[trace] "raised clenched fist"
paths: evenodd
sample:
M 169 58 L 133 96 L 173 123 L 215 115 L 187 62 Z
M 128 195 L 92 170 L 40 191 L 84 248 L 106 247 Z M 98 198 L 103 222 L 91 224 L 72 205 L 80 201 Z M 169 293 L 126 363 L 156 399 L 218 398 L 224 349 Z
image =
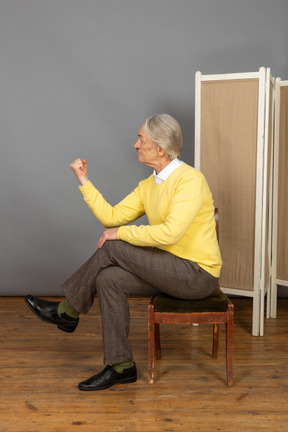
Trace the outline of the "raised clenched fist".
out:
M 70 168 L 71 168 L 78 179 L 81 185 L 83 185 L 88 182 L 87 171 L 87 164 L 86 160 L 78 158 L 75 161 L 70 164 Z

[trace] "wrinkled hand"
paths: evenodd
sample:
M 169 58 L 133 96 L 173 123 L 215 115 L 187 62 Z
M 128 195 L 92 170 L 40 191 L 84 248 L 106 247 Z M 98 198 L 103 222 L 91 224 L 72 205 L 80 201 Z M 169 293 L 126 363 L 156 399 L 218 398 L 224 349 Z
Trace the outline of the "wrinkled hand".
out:
M 78 179 L 81 185 L 83 185 L 89 181 L 87 175 L 87 164 L 86 160 L 83 160 L 79 158 L 70 164 L 70 168 L 71 168 Z
M 101 248 L 107 240 L 117 240 L 117 233 L 119 228 L 117 227 L 115 228 L 113 228 L 105 230 L 100 238 L 98 243 L 97 248 Z

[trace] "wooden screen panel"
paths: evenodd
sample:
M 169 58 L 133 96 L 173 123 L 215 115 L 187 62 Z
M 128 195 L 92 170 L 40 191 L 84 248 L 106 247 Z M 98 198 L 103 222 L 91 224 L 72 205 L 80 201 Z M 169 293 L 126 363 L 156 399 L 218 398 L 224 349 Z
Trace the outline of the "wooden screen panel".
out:
M 219 209 L 220 219 L 220 245 L 223 262 L 223 268 L 221 274 L 221 287 L 254 291 L 254 283 L 255 204 L 256 190 L 257 138 L 258 112 L 258 95 L 259 79 L 241 79 L 239 80 L 207 81 L 201 83 L 201 170 L 207 179 L 213 194 L 215 204 Z
M 288 163 L 288 87 L 284 86 L 280 88 L 280 113 L 279 136 L 279 157 L 278 180 L 278 222 L 277 245 L 277 279 L 288 280 L 288 175 L 287 171 Z
M 271 200 L 269 199 L 270 193 L 272 186 L 272 178 L 269 177 L 272 176 L 271 167 L 272 148 L 273 116 L 273 102 L 274 86 L 271 82 L 270 88 L 269 101 L 269 110 L 268 133 L 268 144 L 267 167 L 267 179 L 266 200 L 267 198 L 266 207 L 266 221 L 265 244 L 265 288 L 269 282 L 270 278 L 271 253 L 268 246 L 269 244 L 270 231 L 269 230 L 269 214 L 269 205 L 271 205 Z

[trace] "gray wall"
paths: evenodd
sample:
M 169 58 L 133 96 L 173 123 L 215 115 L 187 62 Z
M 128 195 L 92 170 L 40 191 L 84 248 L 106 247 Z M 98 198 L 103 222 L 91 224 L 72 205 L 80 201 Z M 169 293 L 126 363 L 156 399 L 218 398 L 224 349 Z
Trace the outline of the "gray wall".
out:
M 61 294 L 59 284 L 93 253 L 103 229 L 82 200 L 77 181 L 69 167 L 69 163 L 79 156 L 87 159 L 90 178 L 110 203 L 115 203 L 134 188 L 140 179 L 150 174 L 150 169 L 139 163 L 133 146 L 139 128 L 147 116 L 157 112 L 168 112 L 178 119 L 183 129 L 184 139 L 183 160 L 193 165 L 194 111 L 194 74 L 199 69 L 205 74 L 256 71 L 262 66 L 271 67 L 272 75 L 288 79 L 287 38 L 288 0 L 142 0 L 0 0 L 0 120 L 1 142 L 0 177 L 1 196 L 0 257 L 0 295 L 22 295 L 28 293 L 47 295 Z

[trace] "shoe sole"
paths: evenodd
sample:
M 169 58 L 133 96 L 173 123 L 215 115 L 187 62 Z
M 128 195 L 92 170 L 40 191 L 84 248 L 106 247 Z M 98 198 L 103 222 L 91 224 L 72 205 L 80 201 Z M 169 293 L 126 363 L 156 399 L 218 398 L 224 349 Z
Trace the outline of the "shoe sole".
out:
M 75 331 L 75 327 L 74 329 L 69 329 L 65 328 L 60 325 L 57 325 L 57 328 L 64 332 L 68 333 L 72 333 Z
M 60 325 L 58 325 L 50 321 L 46 320 L 42 317 L 38 315 L 27 300 L 25 297 L 25 301 L 27 305 L 37 318 L 46 323 L 57 326 L 57 328 L 64 332 L 68 333 L 72 333 L 76 330 L 74 329 L 70 330 L 70 329 L 65 328 Z

